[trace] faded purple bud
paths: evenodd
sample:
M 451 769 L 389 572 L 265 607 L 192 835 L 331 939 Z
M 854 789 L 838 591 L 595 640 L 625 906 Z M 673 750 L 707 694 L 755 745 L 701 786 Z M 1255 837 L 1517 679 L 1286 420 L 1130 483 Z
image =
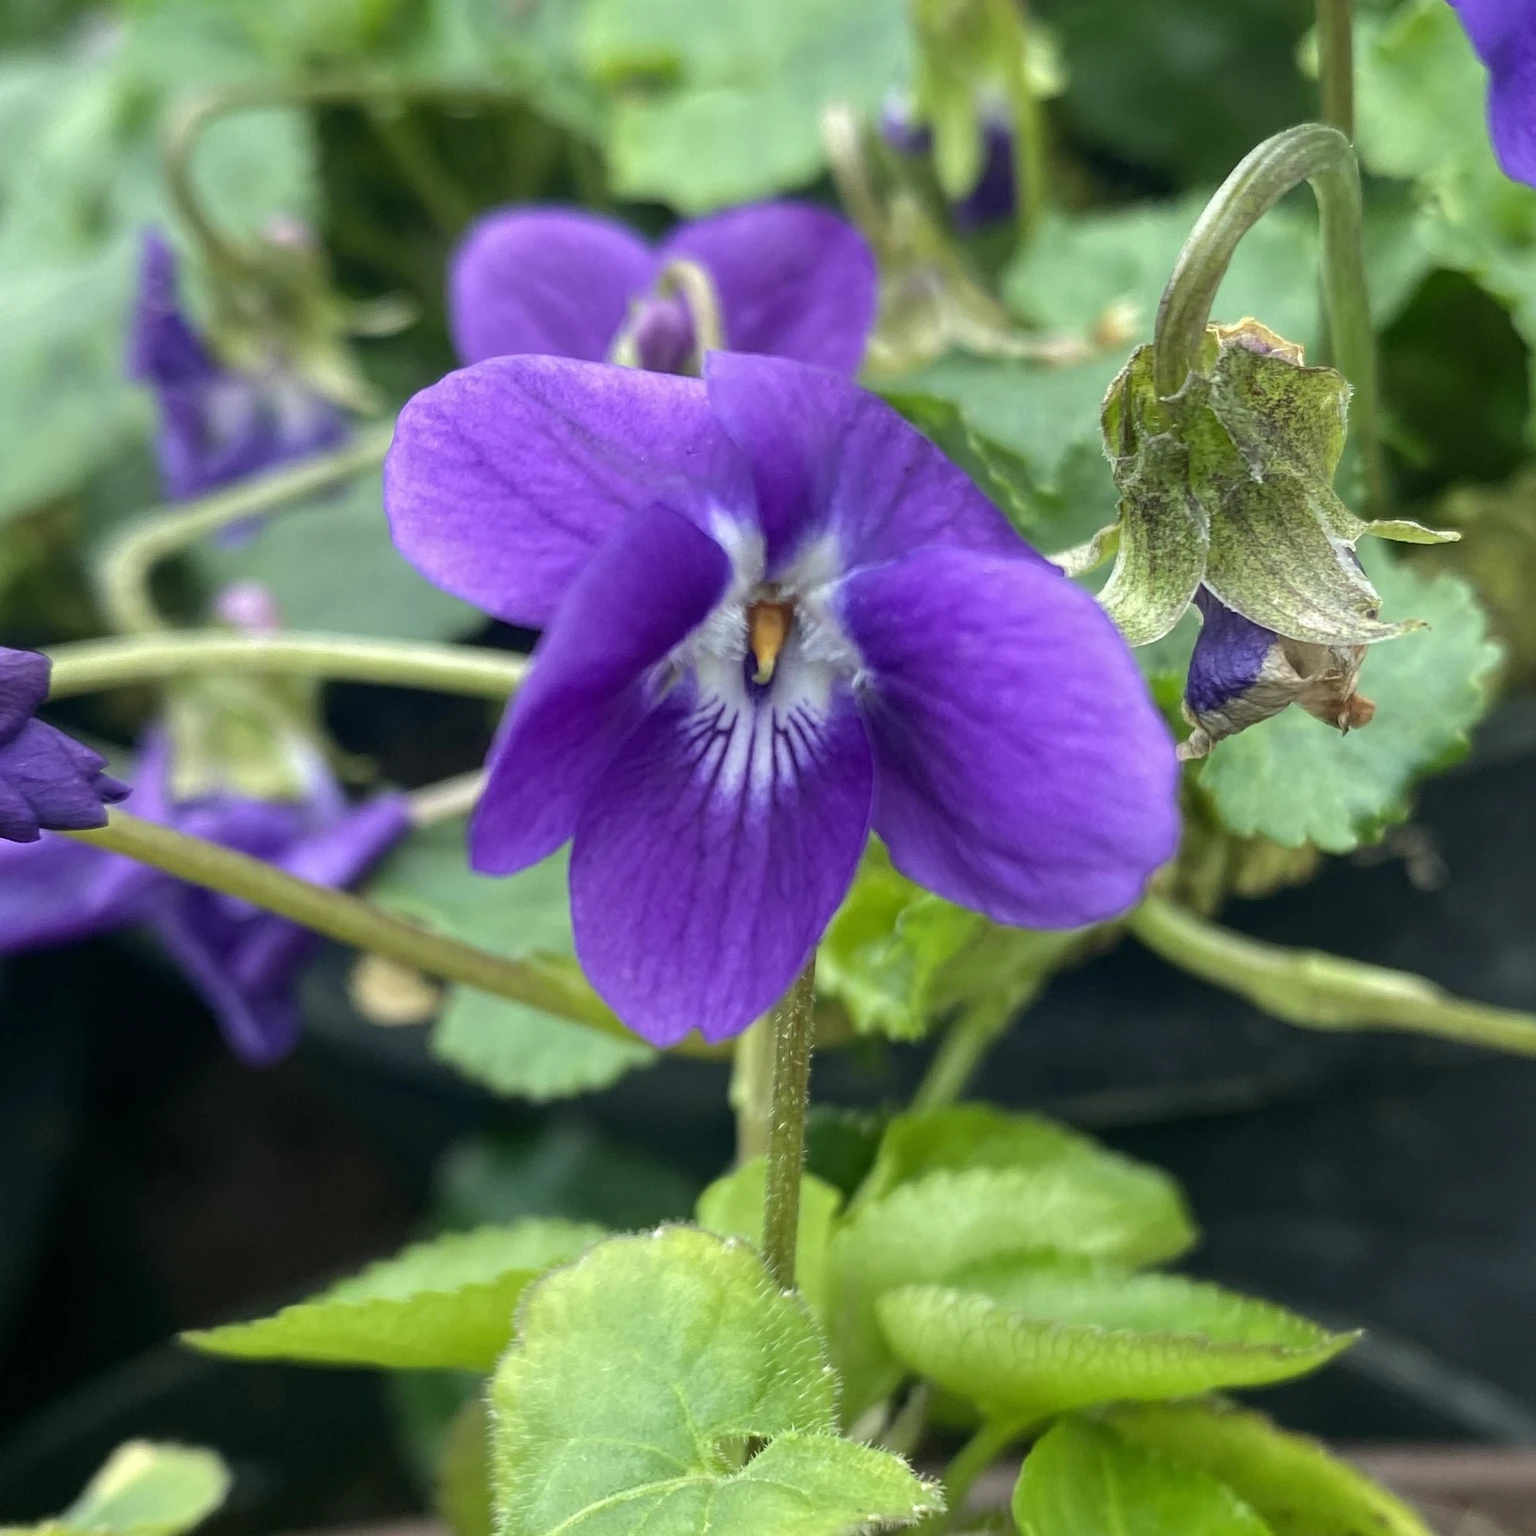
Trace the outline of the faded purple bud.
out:
M 227 584 L 217 595 L 213 604 L 213 613 L 222 622 L 250 635 L 269 636 L 278 633 L 283 627 L 282 615 L 276 596 L 265 584 L 255 580 L 246 579 Z
M 692 313 L 684 297 L 677 293 L 651 293 L 637 301 L 629 329 L 629 337 L 635 350 L 637 366 L 650 371 L 674 374 L 687 373 L 697 347 L 696 330 Z
M 1369 723 L 1375 712 L 1375 704 L 1355 691 L 1366 646 L 1326 646 L 1283 638 L 1224 606 L 1203 585 L 1194 597 L 1204 619 L 1187 675 L 1183 714 L 1194 730 L 1178 750 L 1182 760 L 1204 758 L 1216 743 L 1296 704 L 1314 717 L 1345 732 Z
M 129 794 L 128 787 L 105 774 L 106 760 L 50 725 L 33 717 L 48 695 L 50 662 L 38 653 L 0 648 L 0 839 L 24 843 L 35 842 L 43 829 L 82 830 L 105 825 L 105 806 L 119 802 Z
M 1005 107 L 989 101 L 981 107 L 983 158 L 981 173 L 971 191 L 952 206 L 955 224 L 965 231 L 1013 218 L 1016 208 L 1016 176 L 1013 129 Z M 930 127 L 915 120 L 908 105 L 897 97 L 888 100 L 881 117 L 881 135 L 899 154 L 922 158 L 932 153 L 933 139 Z

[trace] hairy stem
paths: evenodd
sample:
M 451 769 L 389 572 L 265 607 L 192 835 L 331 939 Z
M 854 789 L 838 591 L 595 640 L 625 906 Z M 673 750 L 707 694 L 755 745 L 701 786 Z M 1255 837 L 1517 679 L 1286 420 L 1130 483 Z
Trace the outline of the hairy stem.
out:
M 232 487 L 186 503 L 159 508 L 139 518 L 106 545 L 97 563 L 97 587 L 106 616 L 114 628 L 127 633 L 159 632 L 167 627 L 151 598 L 149 583 L 154 565 L 196 541 L 230 525 L 322 491 L 382 462 L 393 437 L 393 421 L 364 428 L 343 449 L 243 481 Z
M 1354 84 L 1352 0 L 1317 0 L 1317 28 L 1322 119 L 1353 140 L 1354 134 Z
M 1261 144 L 1240 163 L 1209 202 L 1184 245 L 1159 306 L 1154 339 L 1154 374 L 1160 396 L 1177 394 L 1198 359 L 1215 297 L 1241 238 L 1290 190 L 1309 181 L 1317 199 L 1322 237 L 1323 283 L 1328 328 L 1338 365 L 1353 388 L 1349 423 L 1362 457 L 1369 514 L 1383 516 L 1388 501 L 1379 425 L 1374 343 L 1363 256 L 1361 191 L 1355 154 L 1345 134 L 1324 124 L 1306 124 L 1284 131 Z
M 55 699 L 204 672 L 284 674 L 423 689 L 502 701 L 522 683 L 530 663 L 524 657 L 480 647 L 373 639 L 320 633 L 284 632 L 270 636 L 246 635 L 223 630 L 186 630 L 62 644 L 48 653 L 52 662 L 50 698 Z
M 62 834 L 83 843 L 133 858 L 195 885 L 242 899 L 326 936 L 431 975 L 521 1003 L 618 1038 L 634 1038 L 578 976 L 532 963 L 511 961 L 406 923 L 359 897 L 302 880 L 260 860 L 176 830 L 114 810 L 104 828 Z
M 770 1016 L 773 1038 L 773 1070 L 764 1201 L 763 1256 L 773 1280 L 786 1290 L 794 1287 L 800 1196 L 814 1026 L 814 955 Z
M 1455 998 L 1424 978 L 1315 951 L 1291 949 L 1252 939 L 1205 920 L 1162 896 L 1149 896 L 1128 916 L 1127 926 L 1148 948 L 1187 972 L 1240 995 L 1276 1017 L 1302 1027 L 1323 1030 L 1387 1029 L 1416 1032 L 1465 1044 L 1484 1046 L 1524 1055 L 1536 1055 L 1536 1015 Z

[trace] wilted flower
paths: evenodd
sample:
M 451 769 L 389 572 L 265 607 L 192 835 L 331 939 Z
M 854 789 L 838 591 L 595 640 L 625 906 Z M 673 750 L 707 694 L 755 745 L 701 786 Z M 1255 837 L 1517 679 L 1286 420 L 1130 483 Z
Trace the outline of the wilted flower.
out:
M 633 1029 L 662 1045 L 696 1028 L 713 1041 L 738 1033 L 786 991 L 848 889 L 871 827 L 904 873 L 935 892 L 1012 925 L 1067 928 L 1110 917 L 1132 904 L 1177 840 L 1174 751 L 1130 655 L 1094 601 L 1028 548 L 966 476 L 887 406 L 836 374 L 790 362 L 721 352 L 707 360 L 703 382 L 545 357 L 502 358 L 453 374 L 406 405 L 386 469 L 386 500 L 397 545 L 428 577 L 507 621 L 545 630 L 530 677 L 504 719 L 471 832 L 471 862 L 484 873 L 511 873 L 572 840 L 571 895 L 578 956 L 593 984 Z
M 1530 0 L 1451 0 L 1471 41 L 1491 74 L 1488 113 L 1492 141 L 1502 168 L 1511 178 L 1536 186 L 1536 5 Z
M 789 202 L 770 202 L 742 207 L 679 226 L 655 249 L 619 221 L 582 211 L 545 208 L 504 210 L 487 215 L 471 230 L 450 264 L 448 295 L 450 328 L 459 354 L 468 364 L 503 355 L 542 354 L 594 361 L 608 360 L 627 342 L 640 367 L 662 372 L 686 372 L 698 349 L 694 315 L 684 295 L 663 279 L 675 263 L 693 263 L 707 274 L 717 299 L 724 346 L 735 351 L 778 355 L 852 374 L 860 364 L 875 312 L 876 276 L 874 259 L 858 230 L 828 210 Z
M 1191 657 L 1182 710 L 1193 731 L 1178 751 L 1182 760 L 1204 757 L 1216 743 L 1278 713 L 1294 703 L 1318 719 L 1344 732 L 1370 722 L 1376 706 L 1355 690 L 1367 647 L 1360 645 L 1323 646 L 1284 638 L 1224 606 L 1203 586 L 1194 596 L 1203 624 Z
M 82 830 L 106 825 L 106 806 L 123 800 L 129 788 L 105 773 L 106 760 L 49 724 L 33 718 L 49 694 L 50 661 L 40 653 L 0 648 L 0 839 L 18 843 L 35 843 L 43 829 Z
M 224 366 L 194 329 L 179 306 L 175 253 L 156 230 L 145 235 L 137 298 L 131 324 L 127 362 L 128 377 L 153 389 L 159 409 L 158 459 L 165 492 L 173 501 L 195 497 L 253 475 L 337 446 L 349 435 L 346 413 L 277 362 L 261 372 Z
M 46 838 L 31 848 L 0 848 L 0 955 L 72 942 L 134 923 L 148 922 L 215 1016 L 232 1051 L 252 1065 L 275 1061 L 293 1047 L 300 1027 L 294 992 L 299 971 L 322 943 L 318 936 L 294 923 L 223 895 L 186 884 L 135 860 L 65 838 Z M 391 794 L 351 809 L 330 777 L 318 778 L 304 803 L 260 801 L 225 794 L 176 803 L 170 796 L 170 757 L 164 736 L 154 732 L 147 741 L 135 771 L 135 811 L 144 818 L 237 849 L 317 883 L 341 888 L 359 877 L 408 830 L 405 798 Z

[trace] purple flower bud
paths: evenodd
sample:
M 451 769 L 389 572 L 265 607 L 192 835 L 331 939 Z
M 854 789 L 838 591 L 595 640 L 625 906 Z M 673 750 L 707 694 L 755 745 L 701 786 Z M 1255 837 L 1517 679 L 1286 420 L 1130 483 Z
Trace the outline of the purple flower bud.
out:
M 1206 756 L 1217 742 L 1297 704 L 1314 717 L 1344 732 L 1370 723 L 1376 706 L 1355 690 L 1366 646 L 1325 646 L 1284 638 L 1226 607 L 1203 585 L 1194 596 L 1203 620 L 1187 676 L 1183 713 L 1194 730 L 1178 751 L 1186 761 Z
M 1451 0 L 1471 41 L 1490 72 L 1488 113 L 1492 142 L 1502 168 L 1510 178 L 1536 186 L 1536 0 Z
M 105 806 L 123 800 L 129 787 L 105 774 L 106 760 L 50 725 L 33 717 L 48 695 L 50 662 L 39 653 L 0 648 L 0 839 L 21 843 L 35 842 L 43 829 L 82 830 L 103 826 L 107 820 Z
M 697 343 L 693 316 L 684 298 L 675 294 L 650 294 L 639 300 L 631 325 L 631 333 L 639 367 L 650 371 L 673 374 L 686 372 Z
M 282 614 L 275 594 L 262 582 L 246 579 L 229 583 L 216 595 L 213 605 L 213 613 L 219 620 L 247 634 L 259 636 L 276 635 L 283 627 Z
M 138 296 L 131 322 L 127 358 L 128 377 L 155 391 L 160 418 L 157 452 L 165 494 L 173 500 L 191 499 L 242 479 L 340 445 L 351 431 L 346 414 L 281 365 L 259 372 L 231 369 L 218 362 L 179 307 L 175 253 L 157 231 L 145 235 Z
M 983 162 L 980 175 L 971 191 L 953 206 L 955 224 L 963 230 L 972 230 L 1013 218 L 1016 208 L 1016 177 L 1013 128 L 1005 107 L 989 101 L 981 107 L 981 126 L 983 137 Z M 898 153 L 916 158 L 929 156 L 933 149 L 932 129 L 913 118 L 909 105 L 899 97 L 887 100 L 881 119 L 881 135 Z

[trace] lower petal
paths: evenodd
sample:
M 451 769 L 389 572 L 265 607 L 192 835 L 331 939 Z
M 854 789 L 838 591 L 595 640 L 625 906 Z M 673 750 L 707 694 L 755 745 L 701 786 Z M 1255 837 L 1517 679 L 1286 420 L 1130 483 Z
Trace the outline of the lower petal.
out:
M 509 707 L 488 762 L 489 776 L 470 828 L 472 866 L 483 873 L 508 874 L 543 860 L 571 837 L 580 807 L 616 749 L 640 720 L 646 702 L 641 678 L 705 619 L 718 600 L 730 575 L 730 563 L 722 548 L 680 514 L 659 506 L 635 514 L 605 543 L 567 593 L 537 649 L 530 677 Z
M 1492 80 L 1488 108 L 1491 137 L 1502 169 L 1514 180 L 1536 186 L 1536 39 L 1527 20 L 1515 35 L 1509 37 L 1491 65 Z
M 576 830 L 571 869 L 572 908 L 578 957 L 591 982 L 627 1025 L 657 1046 L 672 1045 L 695 1027 L 711 1042 L 737 1035 L 781 998 L 806 962 L 851 882 L 868 832 L 872 776 L 869 746 L 850 692 L 840 687 L 820 703 L 801 700 L 782 710 L 704 695 L 688 684 L 665 699 L 626 742 L 588 798 Z
M 1178 838 L 1177 767 L 1171 738 L 1123 641 L 1089 595 L 1047 567 L 956 550 L 932 549 L 849 576 L 840 595 L 844 624 L 866 664 L 858 696 L 874 748 L 876 771 L 874 826 L 899 869 L 926 888 L 1006 924 L 1064 929 L 1108 918 L 1137 901 L 1150 874 L 1173 854 Z

